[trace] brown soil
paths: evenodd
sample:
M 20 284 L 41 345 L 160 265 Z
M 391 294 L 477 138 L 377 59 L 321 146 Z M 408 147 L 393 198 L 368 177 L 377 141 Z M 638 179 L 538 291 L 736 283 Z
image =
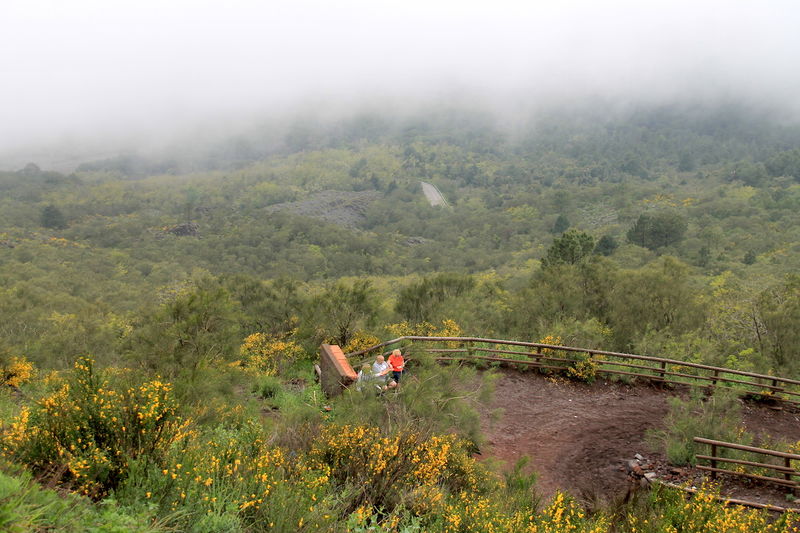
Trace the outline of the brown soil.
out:
M 600 380 L 590 384 L 545 376 L 532 372 L 523 373 L 511 370 L 502 370 L 496 385 L 496 391 L 491 406 L 481 415 L 487 442 L 481 451 L 482 457 L 500 459 L 512 467 L 521 456 L 529 455 L 531 468 L 538 473 L 537 486 L 542 497 L 549 499 L 557 489 L 589 501 L 607 501 L 626 491 L 630 484 L 625 466 L 638 453 L 654 464 L 665 464 L 663 453 L 648 446 L 646 436 L 647 429 L 663 427 L 663 421 L 668 409 L 667 399 L 672 395 L 686 393 L 682 391 L 667 390 L 651 385 L 631 385 Z M 778 409 L 751 403 L 743 403 L 743 421 L 746 428 L 768 442 L 800 440 L 800 415 L 795 408 Z M 731 486 L 738 497 L 746 499 L 748 490 L 754 501 L 763 492 L 771 492 L 754 487 Z M 697 479 L 699 472 L 690 472 L 688 478 Z M 786 506 L 786 500 L 775 504 Z

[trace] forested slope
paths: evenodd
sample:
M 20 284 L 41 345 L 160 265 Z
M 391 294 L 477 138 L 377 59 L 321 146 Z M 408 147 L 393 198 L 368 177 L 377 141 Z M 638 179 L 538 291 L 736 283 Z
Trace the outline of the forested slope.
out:
M 535 339 L 549 334 L 597 347 L 674 354 L 794 372 L 793 306 L 797 305 L 797 284 L 790 275 L 798 265 L 798 207 L 800 203 L 800 129 L 734 106 L 714 108 L 672 106 L 625 113 L 554 112 L 515 129 L 502 128 L 491 115 L 454 110 L 406 118 L 366 115 L 335 123 L 294 125 L 276 142 L 277 134 L 254 131 L 191 155 L 128 156 L 86 163 L 70 176 L 40 170 L 35 165 L 2 174 L 2 339 L 8 348 L 48 365 L 86 350 L 115 357 L 128 350 L 131 332 L 192 279 L 223 276 L 232 309 L 242 312 L 242 298 L 260 298 L 239 283 L 271 286 L 278 277 L 294 296 L 284 314 L 312 321 L 306 300 L 328 289 L 336 279 L 351 276 L 371 278 L 381 300 L 376 324 L 402 320 L 435 322 L 454 317 L 471 333 Z M 421 192 L 420 179 L 436 183 L 453 206 L 449 209 L 429 207 Z

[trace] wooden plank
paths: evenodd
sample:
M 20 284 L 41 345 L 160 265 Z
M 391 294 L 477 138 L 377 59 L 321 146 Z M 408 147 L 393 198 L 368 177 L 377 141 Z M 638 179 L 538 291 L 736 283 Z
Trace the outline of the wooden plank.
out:
M 786 472 L 800 477 L 800 473 L 792 468 L 779 465 L 749 461 L 724 457 L 701 455 L 694 456 L 698 459 L 709 460 L 715 460 L 719 462 L 724 462 L 738 464 L 755 467 L 775 470 L 781 472 Z
M 741 505 L 761 509 L 765 509 L 770 511 L 783 513 L 785 512 L 800 513 L 800 508 L 788 508 L 755 502 L 750 502 L 745 500 L 729 498 L 722 496 L 715 496 L 715 499 L 724 503 L 729 504 Z M 653 481 L 667 487 L 683 491 L 692 494 L 696 494 L 699 489 L 684 486 L 656 479 Z
M 679 377 L 684 377 L 706 381 L 711 381 L 713 386 L 717 381 L 723 382 L 743 384 L 761 388 L 767 388 L 778 391 L 780 388 L 762 384 L 729 378 L 721 377 L 717 375 L 710 376 L 689 374 L 668 370 L 664 368 L 633 364 L 622 361 L 597 360 L 598 365 L 608 365 L 625 367 L 651 371 L 660 376 L 667 375 L 671 375 Z
M 543 365 L 534 361 L 523 361 L 511 359 L 495 358 L 481 358 L 478 360 L 483 360 L 491 362 L 499 362 L 504 363 L 517 364 L 534 367 L 535 368 L 541 368 L 557 370 L 563 370 L 566 368 L 562 366 Z M 477 358 L 472 357 L 464 358 L 448 357 L 437 357 L 436 361 L 471 361 Z
M 646 379 L 668 384 L 701 388 L 707 389 L 710 386 L 690 382 L 667 379 L 661 379 L 657 374 L 647 374 L 605 369 L 600 366 L 596 370 L 596 374 L 619 375 Z M 570 366 L 544 365 L 537 365 L 535 361 L 530 361 L 513 359 L 476 356 L 468 356 L 455 359 L 465 361 L 475 360 L 492 361 L 513 363 L 557 370 L 566 370 Z M 541 360 L 571 363 L 575 362 L 574 360 L 561 358 L 556 358 L 542 355 L 536 359 Z M 665 371 L 665 374 L 692 379 L 698 378 L 702 381 L 705 377 Z M 735 388 L 717 384 L 717 388 L 721 388 L 741 392 L 748 392 Z M 779 398 L 783 401 L 788 403 L 797 404 L 798 402 L 784 398 Z M 660 373 L 660 369 L 654 368 L 651 370 L 656 373 Z M 599 362 L 599 366 L 608 361 Z M 465 352 L 468 350 L 457 350 L 456 351 Z M 707 376 L 704 381 L 711 380 Z M 646 368 L 650 371 L 650 366 Z
M 621 375 L 640 378 L 648 379 L 652 379 L 659 380 L 658 376 L 644 374 L 631 372 L 603 369 L 597 368 L 596 373 L 600 374 Z
M 653 366 L 640 365 L 619 361 L 595 360 L 599 366 L 607 365 L 616 366 L 623 366 L 623 367 L 647 370 L 654 372 L 654 376 L 661 374 L 661 370 L 658 366 L 653 367 Z
M 716 445 L 728 448 L 744 451 L 767 455 L 795 460 L 800 460 L 800 455 L 790 453 L 744 445 L 699 437 L 694 437 L 692 441 L 702 444 Z
M 696 468 L 700 470 L 709 471 L 713 473 L 722 473 L 736 476 L 740 476 L 758 480 L 765 481 L 788 487 L 798 487 L 798 483 L 794 481 L 787 481 L 785 479 L 746 473 L 736 472 L 731 470 L 719 468 L 715 468 L 703 465 L 696 465 Z
M 498 353 L 520 355 L 527 355 L 533 357 L 537 357 L 545 354 L 542 354 L 537 352 L 523 351 L 506 350 L 494 349 L 478 347 L 474 347 L 470 350 L 491 353 Z
M 501 358 L 485 356 L 471 355 L 464 359 L 486 360 L 493 361 L 495 360 L 500 361 L 512 361 L 524 363 L 528 360 Z M 579 362 L 579 361 L 572 359 L 552 357 L 545 355 L 539 355 L 534 358 L 538 361 L 541 360 L 569 363 Z M 436 349 L 429 349 L 428 351 L 432 353 L 465 353 L 469 350 L 458 350 Z M 564 366 L 561 368 L 568 368 L 568 366 Z

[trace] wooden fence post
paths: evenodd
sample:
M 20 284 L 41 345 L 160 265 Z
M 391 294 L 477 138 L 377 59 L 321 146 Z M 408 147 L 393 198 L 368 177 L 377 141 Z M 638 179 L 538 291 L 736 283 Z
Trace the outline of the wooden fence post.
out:
M 717 463 L 715 459 L 717 456 L 717 448 L 716 444 L 711 444 L 711 455 L 712 459 L 710 461 L 712 469 L 715 469 L 717 468 Z M 717 474 L 716 469 L 711 471 L 711 476 L 712 480 L 716 480 Z

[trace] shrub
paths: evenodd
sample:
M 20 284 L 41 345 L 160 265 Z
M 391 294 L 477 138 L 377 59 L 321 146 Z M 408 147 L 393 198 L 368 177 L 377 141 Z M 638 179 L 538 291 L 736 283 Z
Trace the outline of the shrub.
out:
M 384 436 L 378 428 L 369 426 L 331 425 L 324 428 L 308 455 L 308 464 L 311 469 L 329 473 L 332 482 L 340 487 L 356 487 L 358 492 L 351 501 L 352 510 L 362 505 L 369 505 L 376 508 L 390 510 L 406 499 L 414 500 L 422 492 L 435 488 L 441 488 L 457 493 L 463 491 L 475 493 L 480 491 L 479 480 L 487 478 L 482 469 L 468 454 L 466 442 L 457 440 L 453 435 L 436 435 L 425 438 L 412 431 L 398 431 L 394 435 Z
M 262 377 L 254 384 L 254 392 L 256 392 L 261 399 L 275 399 L 283 389 L 283 387 L 279 379 L 271 375 L 267 375 Z
M 361 330 L 357 330 L 353 335 L 348 342 L 342 349 L 344 353 L 350 353 L 365 349 L 378 344 L 381 342 L 378 338 Z
M 255 372 L 270 375 L 276 375 L 284 371 L 286 367 L 296 360 L 302 357 L 304 353 L 301 347 L 293 341 L 267 335 L 263 333 L 254 333 L 247 337 L 239 350 L 243 366 Z
M 378 397 L 349 390 L 335 403 L 332 415 L 337 423 L 356 425 L 373 425 L 389 431 L 412 428 L 429 435 L 436 433 L 454 433 L 467 440 L 476 448 L 481 443 L 480 422 L 477 406 L 488 402 L 492 393 L 496 376 L 488 372 L 479 374 L 472 366 L 455 363 L 440 366 L 428 352 L 414 352 L 413 367 L 403 376 L 399 394 L 389 393 Z
M 386 331 L 394 337 L 413 336 L 428 336 L 457 337 L 463 335 L 463 330 L 457 322 L 451 319 L 442 319 L 440 328 L 426 321 L 415 323 L 410 323 L 406 321 L 385 326 Z M 452 347 L 457 347 L 457 343 L 447 343 Z
M 722 391 L 717 391 L 712 397 L 704 398 L 697 393 L 687 400 L 675 397 L 669 399 L 670 410 L 665 420 L 666 429 L 648 431 L 648 437 L 655 446 L 663 448 L 670 463 L 678 465 L 694 465 L 696 461 L 697 445 L 693 441 L 693 437 L 702 437 L 748 445 L 752 442 L 752 436 L 741 427 L 740 401 L 735 395 Z M 721 449 L 720 454 L 733 453 L 733 450 Z
M 0 386 L 5 385 L 10 387 L 17 388 L 31 379 L 35 376 L 36 371 L 33 364 L 24 357 L 4 356 L 0 355 Z
M 714 487 L 704 486 L 687 500 L 685 494 L 677 490 L 656 486 L 643 501 L 638 501 L 629 507 L 622 523 L 618 527 L 619 531 L 654 533 L 678 531 L 688 533 L 786 533 L 796 531 L 795 522 L 796 516 L 789 513 L 776 517 L 764 511 L 732 505 L 724 505 L 716 500 L 720 492 Z
M 116 494 L 120 501 L 132 504 L 144 498 L 157 508 L 162 521 L 176 530 L 209 531 L 298 531 L 306 527 L 309 531 L 329 530 L 337 515 L 331 507 L 336 495 L 328 494 L 328 472 L 309 469 L 297 452 L 274 446 L 267 441 L 260 423 L 250 419 L 232 427 L 218 426 L 188 441 L 185 445 L 172 447 L 170 455 L 163 466 L 136 464 L 133 473 Z
M 41 488 L 31 479 L 29 474 L 11 475 L 0 471 L 0 530 L 9 533 L 20 533 L 52 531 L 80 533 L 90 531 L 114 533 L 160 531 L 158 527 L 148 525 L 148 521 L 140 517 L 128 515 L 112 502 L 105 502 L 102 507 L 91 505 L 90 501 L 75 495 L 63 495 L 55 491 Z
M 65 482 L 94 497 L 101 497 L 117 486 L 127 476 L 129 461 L 140 458 L 157 462 L 162 461 L 169 446 L 187 435 L 186 429 L 189 423 L 178 416 L 170 384 L 155 380 L 120 388 L 112 387 L 103 373 L 96 372 L 92 358 L 81 358 L 75 363 L 70 379 L 64 381 L 56 392 L 44 398 L 32 407 L 23 408 L 2 438 L 3 452 L 31 467 L 35 472 L 49 476 L 55 481 Z

